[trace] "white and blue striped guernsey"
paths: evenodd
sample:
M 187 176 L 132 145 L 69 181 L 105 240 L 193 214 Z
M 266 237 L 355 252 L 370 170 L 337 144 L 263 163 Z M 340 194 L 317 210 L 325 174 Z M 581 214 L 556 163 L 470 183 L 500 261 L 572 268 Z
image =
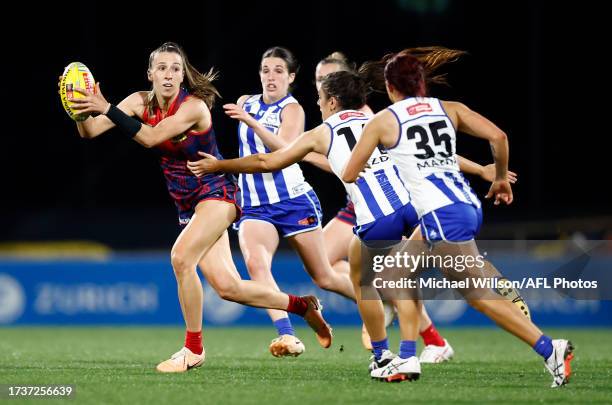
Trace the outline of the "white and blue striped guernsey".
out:
M 311 186 L 305 181 L 300 166 L 296 163 L 282 170 L 270 173 L 239 174 L 239 181 L 242 196 L 241 207 L 259 206 L 266 204 L 271 204 L 299 196 L 311 190 Z M 281 124 L 281 113 L 284 107 L 297 101 L 291 94 L 272 104 L 265 104 L 261 94 L 249 97 L 243 104 L 244 109 L 271 132 L 277 134 Z M 269 153 L 270 151 L 253 129 L 240 121 L 239 128 L 239 157 L 260 153 Z
M 420 217 L 436 209 L 455 203 L 465 203 L 480 208 L 481 203 L 459 170 L 456 154 L 456 131 L 440 100 L 435 98 L 409 97 L 394 104 L 388 108 L 395 116 L 400 124 L 400 128 L 396 144 L 387 150 L 397 167 L 411 194 L 415 209 Z
M 357 225 L 364 225 L 391 214 L 410 202 L 410 196 L 399 175 L 398 170 L 384 150 L 375 149 L 368 161 L 370 168 L 366 169 L 365 174 L 354 183 L 343 183 L 350 198 L 354 205 Z M 363 127 L 371 117 L 367 117 L 363 112 L 352 110 L 347 110 L 334 114 L 323 122 L 331 129 L 331 139 L 327 157 L 333 172 L 341 179 L 341 173 L 351 156 L 352 149 L 361 136 Z

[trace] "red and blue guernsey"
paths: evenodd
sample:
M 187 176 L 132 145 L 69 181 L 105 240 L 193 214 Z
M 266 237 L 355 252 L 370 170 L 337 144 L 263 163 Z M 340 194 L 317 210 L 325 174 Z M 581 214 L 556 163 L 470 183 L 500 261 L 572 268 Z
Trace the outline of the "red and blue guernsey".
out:
M 210 199 L 226 201 L 235 204 L 239 212 L 240 208 L 236 201 L 239 191 L 235 177 L 232 175 L 220 173 L 211 173 L 198 178 L 187 168 L 187 161 L 201 159 L 197 152 L 201 151 L 212 155 L 219 159 L 223 159 L 218 150 L 215 134 L 211 123 L 210 128 L 202 132 L 188 131 L 160 144 L 156 147 L 161 153 L 160 163 L 165 177 L 168 190 L 176 205 L 179 215 L 179 224 L 184 227 L 188 224 L 196 206 L 200 201 Z M 164 118 L 159 107 L 153 109 L 145 109 L 142 120 L 146 125 L 155 126 Z M 178 95 L 169 107 L 166 117 L 173 115 L 190 95 L 186 90 L 181 89 Z

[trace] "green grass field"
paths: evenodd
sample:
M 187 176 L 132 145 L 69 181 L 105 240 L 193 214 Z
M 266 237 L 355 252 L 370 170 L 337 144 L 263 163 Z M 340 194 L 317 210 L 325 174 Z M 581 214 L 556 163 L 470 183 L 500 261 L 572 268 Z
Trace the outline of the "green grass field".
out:
M 424 365 L 420 381 L 389 384 L 370 380 L 367 371 L 369 353 L 361 348 L 358 329 L 336 329 L 334 345 L 328 350 L 319 348 L 310 330 L 300 329 L 299 333 L 308 349 L 300 358 L 275 359 L 267 352 L 267 343 L 274 337 L 272 328 L 207 329 L 204 334 L 207 359 L 203 367 L 181 375 L 161 375 L 154 370 L 156 364 L 181 347 L 183 330 L 176 328 L 8 328 L 0 329 L 0 384 L 40 385 L 75 384 L 77 403 L 161 403 L 177 405 L 188 403 L 222 404 L 277 403 L 316 403 L 320 405 L 336 403 L 480 403 L 485 402 L 508 403 L 540 402 L 547 403 L 612 403 L 612 330 L 595 330 L 577 329 L 548 331 L 551 335 L 569 337 L 576 346 L 573 379 L 567 387 L 550 389 L 551 378 L 539 358 L 530 348 L 497 329 L 444 329 L 445 335 L 456 350 L 454 361 L 439 365 Z M 392 350 L 397 351 L 398 336 L 396 332 L 390 336 Z

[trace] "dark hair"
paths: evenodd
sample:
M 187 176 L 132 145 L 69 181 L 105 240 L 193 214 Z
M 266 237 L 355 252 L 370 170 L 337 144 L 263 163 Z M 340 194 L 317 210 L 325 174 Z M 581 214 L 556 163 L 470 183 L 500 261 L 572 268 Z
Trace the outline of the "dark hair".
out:
M 152 69 L 152 64 L 155 57 L 158 53 L 164 52 L 175 53 L 181 56 L 185 74 L 187 80 L 183 82 L 183 86 L 188 90 L 190 94 L 204 101 L 210 110 L 213 107 L 216 97 L 220 97 L 219 92 L 212 83 L 218 76 L 218 72 L 215 72 L 212 67 L 206 74 L 201 73 L 189 63 L 186 53 L 183 50 L 178 44 L 171 42 L 166 42 L 156 49 L 150 54 L 148 68 Z M 149 95 L 149 99 L 147 103 L 147 108 L 153 108 L 157 106 L 157 100 L 154 95 L 152 90 Z
M 329 74 L 324 77 L 321 83 L 321 90 L 325 93 L 327 97 L 334 97 L 337 99 L 341 109 L 359 109 L 366 103 L 367 89 L 366 81 L 357 74 L 353 72 L 340 70 Z
M 406 96 L 426 96 L 428 83 L 447 84 L 446 74 L 433 75 L 435 71 L 440 67 L 448 63 L 453 62 L 466 53 L 465 51 L 450 49 L 443 47 L 421 47 L 419 48 L 408 48 L 394 54 L 387 54 L 380 61 L 366 62 L 359 69 L 359 73 L 366 81 L 373 91 L 385 92 L 385 82 L 389 83 L 398 91 Z
M 299 66 L 297 60 L 291 51 L 283 47 L 276 46 L 268 49 L 263 53 L 260 64 L 260 71 L 261 69 L 261 63 L 264 58 L 275 57 L 280 58 L 284 60 L 287 66 L 288 73 L 293 73 L 297 74 L 299 70 Z
M 335 51 L 321 60 L 317 63 L 322 65 L 331 64 L 336 64 L 340 66 L 340 70 L 355 72 L 356 68 L 355 64 L 349 61 L 345 54 L 339 51 Z

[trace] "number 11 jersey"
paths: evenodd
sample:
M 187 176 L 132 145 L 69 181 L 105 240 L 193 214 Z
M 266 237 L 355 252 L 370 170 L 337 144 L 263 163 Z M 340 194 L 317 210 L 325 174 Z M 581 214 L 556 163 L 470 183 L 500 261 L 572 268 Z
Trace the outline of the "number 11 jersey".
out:
M 351 201 L 353 202 L 358 226 L 364 225 L 394 213 L 410 202 L 410 196 L 399 175 L 398 170 L 384 150 L 376 148 L 368 160 L 369 168 L 365 169 L 363 176 L 353 183 L 343 183 Z M 363 128 L 369 119 L 363 112 L 352 110 L 344 110 L 329 117 L 323 122 L 330 128 L 331 134 L 330 144 L 327 157 L 333 172 L 340 178 L 342 171 L 350 158 L 352 150 L 361 136 Z

